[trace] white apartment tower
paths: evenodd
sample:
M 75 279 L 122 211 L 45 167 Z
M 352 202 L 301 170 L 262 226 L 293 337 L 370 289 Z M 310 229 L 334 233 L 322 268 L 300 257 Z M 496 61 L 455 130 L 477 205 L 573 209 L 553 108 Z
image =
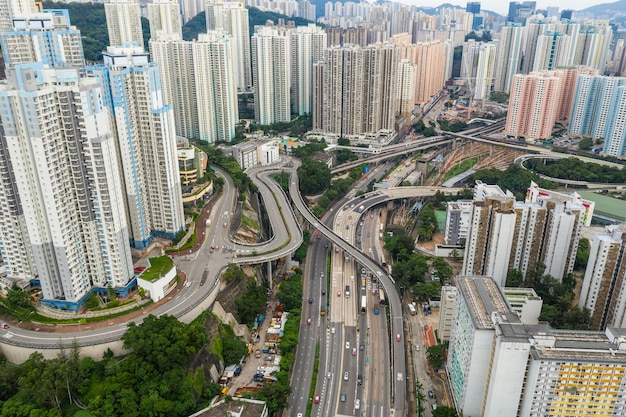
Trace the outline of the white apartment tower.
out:
M 85 64 L 80 32 L 70 24 L 70 18 L 67 10 L 54 10 L 39 13 L 23 14 L 18 17 L 14 17 L 12 29 L 8 31 L 0 31 L 0 45 L 4 54 L 5 67 L 11 69 L 19 65 L 28 63 L 39 62 L 50 67 L 69 67 L 82 68 Z
M 626 327 L 626 229 L 624 224 L 607 226 L 605 232 L 596 234 L 592 242 L 589 258 L 579 300 L 579 307 L 589 309 L 593 327 L 597 330 L 602 330 L 609 326 Z
M 258 124 L 267 125 L 278 122 L 287 122 L 291 120 L 290 90 L 291 86 L 291 54 L 289 30 L 283 27 L 271 26 L 258 26 L 251 42 L 254 83 L 255 111 L 255 119 Z
M 192 43 L 194 73 L 195 95 L 198 112 L 198 136 L 200 140 L 211 143 L 219 141 L 230 142 L 235 136 L 235 127 L 239 120 L 237 98 L 237 89 L 234 70 L 233 39 L 231 35 L 223 31 L 210 31 L 206 34 L 200 34 L 198 41 Z
M 399 114 L 404 115 L 409 122 L 415 106 L 415 93 L 416 71 L 416 65 L 407 59 L 402 59 L 398 64 L 398 77 L 396 99 L 396 113 Z
M 34 0 L 0 0 L 0 33 L 8 30 L 12 30 L 13 26 L 11 18 L 26 14 L 31 14 L 37 12 L 36 4 Z
M 494 91 L 503 92 L 510 92 L 512 80 L 513 75 L 519 72 L 522 58 L 522 51 L 524 32 L 524 26 L 509 23 L 510 25 L 502 27 L 500 39 L 497 44 L 497 48 L 495 68 L 494 87 Z
M 105 10 L 107 26 L 109 37 L 109 45 L 114 46 L 120 46 L 134 42 L 143 47 L 144 43 L 141 22 L 141 15 L 139 2 L 136 0 L 110 0 L 105 5 Z
M 179 34 L 182 38 L 182 22 L 178 0 L 153 0 L 153 2 L 147 4 L 148 17 L 150 28 L 151 39 L 157 39 L 161 33 L 166 34 Z
M 586 331 L 554 330 L 546 324 L 530 324 L 519 318 L 493 281 L 486 277 L 459 277 L 458 282 L 457 312 L 452 330 L 447 367 L 454 402 L 457 410 L 467 416 L 499 417 L 506 416 L 533 417 L 563 416 L 584 417 L 591 415 L 622 416 L 626 414 L 626 402 L 622 400 L 626 394 L 626 332 L 619 328 L 609 328 L 603 333 Z
M 236 71 L 236 78 L 238 91 L 251 91 L 253 82 L 251 64 L 251 51 L 249 22 L 248 11 L 245 7 L 242 2 L 226 2 L 210 0 L 206 6 L 206 23 L 207 30 L 223 30 L 229 33 L 233 36 L 233 53 Z
M 148 62 L 148 55 L 141 46 L 135 46 L 109 47 L 104 54 L 104 64 L 88 68 L 89 72 L 101 81 L 106 92 L 105 103 L 114 119 L 122 170 L 130 238 L 133 245 L 140 250 L 149 246 L 155 236 L 172 237 L 184 228 L 184 220 L 179 171 L 177 162 L 174 114 L 171 107 L 163 102 L 158 64 Z
M 185 41 L 177 34 L 162 34 L 156 39 L 152 38 L 149 43 L 152 60 L 158 64 L 161 74 L 163 98 L 164 102 L 170 104 L 173 108 L 175 117 L 176 135 L 190 139 L 199 139 L 198 110 L 198 103 L 196 98 L 195 79 L 196 66 L 193 59 L 193 42 Z
M 303 115 L 312 112 L 313 102 L 313 90 L 314 64 L 323 61 L 324 57 L 324 52 L 327 42 L 327 36 L 326 31 L 322 28 L 313 24 L 306 26 L 298 27 L 290 30 L 292 62 L 292 73 L 291 77 L 293 98 L 292 101 L 292 112 L 299 115 Z
M 48 305 L 75 310 L 94 287 L 119 287 L 127 284 L 133 275 L 120 173 L 115 139 L 110 127 L 108 114 L 102 100 L 102 86 L 94 79 L 80 77 L 77 69 L 44 68 L 43 63 L 32 63 L 10 70 L 8 80 L 0 83 L 0 187 L 4 190 L 0 195 L 0 254 L 5 264 L 9 278 L 18 280 L 39 279 L 43 293 L 43 302 Z

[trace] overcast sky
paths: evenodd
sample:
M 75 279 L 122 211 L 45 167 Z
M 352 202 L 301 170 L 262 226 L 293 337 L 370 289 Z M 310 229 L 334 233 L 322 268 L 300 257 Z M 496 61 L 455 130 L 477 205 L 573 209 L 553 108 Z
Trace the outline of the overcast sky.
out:
M 559 7 L 559 10 L 567 9 L 580 10 L 598 4 L 614 2 L 610 0 L 537 0 L 537 8 L 541 9 L 550 6 L 554 6 Z M 480 0 L 482 9 L 490 10 L 498 13 L 502 15 L 508 14 L 509 1 L 505 0 Z M 447 2 L 454 5 L 465 7 L 467 3 L 466 1 L 444 0 L 396 0 L 405 3 L 418 6 L 426 6 L 435 7 Z

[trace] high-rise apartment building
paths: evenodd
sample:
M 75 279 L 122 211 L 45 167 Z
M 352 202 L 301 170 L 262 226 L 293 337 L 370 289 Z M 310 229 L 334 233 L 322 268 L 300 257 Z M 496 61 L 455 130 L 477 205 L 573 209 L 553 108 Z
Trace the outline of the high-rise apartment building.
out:
M 0 32 L 9 31 L 13 29 L 12 18 L 22 15 L 34 13 L 38 11 L 34 0 L 0 0 Z
M 525 1 L 523 2 L 509 2 L 509 6 L 508 21 L 516 23 L 524 24 L 526 23 L 526 19 L 534 14 L 536 9 L 536 1 Z
M 613 31 L 607 21 L 586 21 L 580 25 L 573 64 L 578 65 L 583 65 L 597 69 L 603 74 L 606 68 L 610 50 L 610 46 L 613 39 Z
M 251 91 L 253 83 L 251 64 L 251 48 L 248 9 L 240 2 L 235 1 L 231 2 L 214 1 L 212 0 L 206 4 L 206 14 L 207 30 L 223 30 L 229 33 L 233 36 L 233 53 L 234 65 L 236 69 L 236 78 L 238 91 Z
M 565 194 L 539 188 L 535 183 L 531 183 L 524 202 L 516 202 L 512 194 L 503 192 L 498 186 L 488 185 L 478 182 L 475 187 L 475 193 L 469 218 L 469 227 L 466 238 L 462 275 L 488 275 L 494 278 L 500 286 L 504 286 L 509 270 L 518 269 L 525 276 L 534 270 L 540 260 L 545 266 L 545 272 L 560 280 L 566 274 L 572 272 L 583 225 L 589 225 L 593 214 L 594 204 L 581 198 L 577 193 Z
M 524 27 L 518 24 L 509 23 L 508 25 L 501 28 L 501 34 L 497 46 L 494 81 L 494 91 L 503 92 L 509 92 L 511 87 L 513 75 L 519 72 L 522 60 L 523 43 L 524 31 Z
M 577 99 L 577 91 L 576 87 L 578 79 L 580 75 L 598 75 L 599 73 L 597 69 L 583 66 L 576 66 L 572 67 L 565 67 L 559 69 L 562 81 L 561 92 L 557 114 L 556 121 L 563 125 L 568 124 L 573 110 L 575 100 Z
M 110 47 L 103 53 L 104 63 L 87 69 L 104 85 L 105 95 L 103 100 L 114 120 L 122 171 L 123 187 L 125 194 L 129 234 L 132 244 L 140 250 L 149 246 L 155 236 L 173 237 L 184 228 L 184 220 L 179 172 L 177 163 L 174 115 L 172 108 L 163 102 L 159 70 L 156 63 L 150 63 L 142 46 L 129 45 L 121 47 Z
M 415 83 L 417 74 L 416 73 L 416 65 L 407 59 L 402 59 L 398 64 L 398 76 L 396 100 L 396 113 L 405 116 L 406 120 L 410 122 L 412 113 L 415 107 Z
M 438 334 L 441 341 L 449 341 L 453 324 L 455 319 L 456 301 L 458 296 L 456 287 L 447 285 L 441 287 L 441 298 L 439 310 L 439 315 Z
M 399 60 L 406 59 L 415 64 L 415 91 L 414 96 L 415 100 L 415 104 L 422 104 L 428 101 L 435 95 L 439 93 L 444 86 L 446 69 L 446 63 L 445 46 L 443 42 L 439 41 L 412 43 L 410 34 L 405 33 L 392 36 L 389 41 L 398 48 Z
M 302 0 L 298 2 L 298 12 L 297 16 L 312 21 L 316 21 L 316 5 L 312 4 L 309 0 Z
M 30 63 L 9 71 L 9 79 L 0 85 L 0 163 L 1 167 L 0 186 L 3 190 L 0 200 L 0 252 L 10 279 L 39 279 L 43 293 L 43 304 L 75 310 L 94 287 L 123 287 L 129 282 L 133 274 L 125 212 L 115 140 L 110 128 L 108 113 L 102 102 L 103 89 L 95 79 L 81 78 L 77 69 L 65 68 L 44 68 L 43 63 Z
M 166 34 L 179 34 L 182 38 L 182 21 L 180 11 L 179 2 L 176 0 L 153 0 L 152 3 L 147 4 L 148 17 L 149 21 L 151 39 L 157 39 L 161 33 Z
M 444 233 L 445 242 L 449 245 L 463 245 L 468 235 L 470 219 L 473 205 L 472 201 L 462 200 L 458 200 L 456 201 L 448 202 L 446 208 L 446 225 Z
M 325 48 L 327 43 L 327 36 L 326 31 L 322 28 L 313 24 L 307 26 L 299 27 L 290 30 L 291 65 L 292 101 L 292 113 L 302 115 L 312 112 L 313 104 L 313 90 L 314 64 L 323 61 Z
M 488 43 L 476 42 L 473 40 L 469 40 L 464 43 L 463 50 L 461 70 L 461 77 L 467 84 L 475 99 L 485 99 L 489 97 L 493 83 L 496 55 L 496 43 Z
M 107 26 L 109 37 L 109 45 L 114 46 L 120 46 L 134 42 L 138 45 L 143 46 L 144 42 L 141 21 L 141 15 L 140 6 L 137 0 L 110 0 L 105 5 L 105 11 Z
M 255 106 L 255 119 L 258 124 L 267 125 L 278 122 L 287 122 L 291 120 L 291 72 L 292 66 L 289 30 L 283 27 L 273 26 L 259 26 L 256 30 L 251 40 L 252 48 L 252 54 Z
M 232 35 L 222 31 L 208 31 L 208 33 L 199 35 L 198 41 L 192 44 L 193 57 L 195 93 L 197 107 L 198 111 L 199 139 L 211 143 L 222 141 L 229 142 L 235 137 L 235 127 L 239 120 L 234 62 Z
M 80 32 L 70 24 L 70 18 L 67 10 L 47 10 L 41 13 L 25 14 L 13 18 L 13 26 L 11 30 L 0 31 L 0 44 L 2 48 L 6 69 L 12 69 L 19 65 L 36 62 L 52 67 L 69 67 L 82 68 L 85 64 Z
M 571 38 L 566 34 L 550 31 L 546 31 L 538 36 L 535 51 L 534 63 L 532 71 L 548 71 L 564 66 L 571 65 L 570 56 Z
M 619 86 L 614 92 L 608 114 L 608 123 L 605 129 L 605 140 L 603 149 L 603 153 L 607 155 L 622 158 L 626 157 L 626 120 L 624 120 L 624 110 L 626 107 L 626 86 Z
M 354 135 L 376 135 L 382 132 L 390 133 L 394 131 L 395 112 L 396 106 L 398 49 L 390 44 L 374 44 L 364 48 L 352 45 L 327 48 L 325 62 L 316 65 L 314 108 L 314 130 L 335 134 L 339 137 L 348 137 Z
M 626 413 L 626 401 L 622 400 L 626 392 L 626 361 L 625 332 L 618 328 L 609 328 L 604 333 L 583 331 L 554 330 L 546 324 L 529 324 L 520 319 L 493 281 L 485 277 L 461 277 L 457 279 L 458 285 L 457 310 L 452 329 L 447 367 L 454 402 L 457 409 L 465 415 L 491 417 L 512 416 L 529 417 L 568 416 L 585 417 L 593 414 L 618 416 Z
M 552 137 L 552 130 L 557 118 L 562 79 L 558 71 L 532 73 L 527 75 L 517 74 L 513 76 L 508 112 L 504 132 L 508 135 L 524 137 L 529 140 L 544 139 Z
M 579 307 L 589 309 L 593 328 L 597 330 L 602 330 L 609 326 L 624 328 L 626 324 L 626 230 L 624 225 L 612 225 L 606 227 L 605 233 L 597 233 L 592 242 L 587 266 L 579 300 Z

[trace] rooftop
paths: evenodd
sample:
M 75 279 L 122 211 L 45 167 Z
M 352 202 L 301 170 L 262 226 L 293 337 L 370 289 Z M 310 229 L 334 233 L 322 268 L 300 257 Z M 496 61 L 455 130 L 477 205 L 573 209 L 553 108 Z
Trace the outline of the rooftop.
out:
M 594 214 L 607 218 L 619 221 L 626 221 L 626 201 L 603 195 L 588 191 L 577 191 L 585 200 L 589 200 L 595 202 Z
M 478 329 L 493 329 L 492 313 L 496 312 L 507 313 L 511 312 L 508 305 L 496 283 L 491 277 L 477 276 L 470 277 L 459 277 L 457 280 L 459 290 L 465 299 L 475 324 Z
M 140 278 L 150 282 L 154 282 L 162 277 L 173 268 L 173 262 L 171 258 L 167 256 L 163 256 L 159 257 L 149 258 L 150 267 L 145 270 L 141 273 Z

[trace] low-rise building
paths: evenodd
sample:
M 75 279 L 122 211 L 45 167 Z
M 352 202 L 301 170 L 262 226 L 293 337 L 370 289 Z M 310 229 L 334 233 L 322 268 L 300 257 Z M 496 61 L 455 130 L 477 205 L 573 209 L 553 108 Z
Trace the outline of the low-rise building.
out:
M 280 162 L 280 142 L 277 140 L 266 140 L 260 139 L 241 143 L 234 146 L 233 149 L 233 155 L 243 170 L 258 166 L 268 166 Z

